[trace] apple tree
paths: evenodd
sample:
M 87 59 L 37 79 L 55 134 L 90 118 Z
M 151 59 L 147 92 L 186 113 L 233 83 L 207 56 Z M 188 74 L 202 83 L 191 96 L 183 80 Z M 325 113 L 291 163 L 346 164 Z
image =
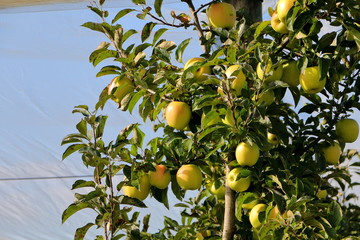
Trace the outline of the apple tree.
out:
M 91 227 L 103 228 L 104 234 L 96 239 L 299 239 L 360 239 L 360 207 L 354 204 L 357 196 L 350 190 L 358 184 L 352 177 L 360 172 L 359 152 L 348 148 L 348 143 L 355 142 L 360 129 L 354 116 L 360 108 L 359 97 L 360 90 L 359 71 L 360 29 L 359 2 L 348 0 L 280 0 L 268 11 L 271 20 L 263 21 L 261 15 L 261 1 L 238 0 L 197 2 L 190 0 L 180 0 L 190 11 L 166 13 L 162 12 L 163 1 L 132 0 L 134 7 L 120 10 L 112 17 L 106 9 L 105 0 L 100 0 L 88 8 L 99 16 L 99 22 L 87 22 L 82 25 L 107 37 L 90 55 L 90 62 L 96 67 L 103 64 L 96 76 L 108 79 L 93 111 L 86 105 L 76 106 L 73 112 L 82 114 L 82 118 L 76 126 L 77 132 L 66 136 L 61 143 L 68 145 L 63 155 L 63 159 L 76 152 L 80 153 L 84 166 L 94 169 L 93 180 L 77 180 L 71 189 L 86 188 L 86 194 L 75 193 L 76 200 L 62 214 L 63 222 L 78 211 L 86 208 L 94 210 L 97 215 L 95 220 L 76 230 L 74 239 L 82 239 Z M 106 104 L 114 104 L 125 114 L 138 114 L 144 122 L 148 121 L 153 124 L 153 135 L 146 136 L 141 122 L 126 126 L 114 140 L 107 143 L 103 140 L 107 116 L 100 114 Z M 141 208 L 147 207 L 143 200 L 150 196 L 169 209 L 181 208 L 181 221 L 164 216 L 164 227 L 157 232 L 148 232 L 151 215 L 140 216 Z M 197 32 L 199 45 L 198 51 L 187 48 L 192 40 L 186 36 L 178 42 L 164 37 L 167 30 L 178 28 Z M 128 14 L 135 15 L 143 25 L 142 31 L 122 28 L 122 22 Z M 183 62 L 184 53 L 198 53 Z M 178 203 L 169 202 L 169 193 L 177 197 Z M 186 197 L 185 191 L 194 191 L 194 197 Z

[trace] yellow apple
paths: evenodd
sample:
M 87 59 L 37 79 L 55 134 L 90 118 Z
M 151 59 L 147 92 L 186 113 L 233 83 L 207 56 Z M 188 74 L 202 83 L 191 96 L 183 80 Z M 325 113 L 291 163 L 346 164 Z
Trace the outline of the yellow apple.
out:
M 207 79 L 207 75 L 211 74 L 211 67 L 209 66 L 201 66 L 203 67 L 199 67 L 196 71 L 193 72 L 193 76 L 196 81 L 199 82 L 203 81 Z M 198 62 L 202 62 L 206 60 L 205 59 L 200 57 L 194 57 L 196 58 L 192 58 L 187 61 L 184 66 L 184 70 L 185 70 L 193 65 Z
M 130 197 L 135 198 L 139 200 L 144 200 L 148 196 L 150 189 L 150 185 L 149 178 L 148 174 L 143 174 L 145 175 L 141 176 L 139 183 L 139 189 L 135 188 L 137 187 L 129 186 L 124 186 L 122 187 L 124 195 Z
M 251 178 L 249 174 L 248 173 L 243 176 L 241 175 L 243 174 L 242 171 L 245 171 L 241 168 L 233 168 L 229 173 L 227 177 L 227 184 L 231 189 L 235 191 L 240 192 L 246 191 L 249 187 L 251 182 Z M 244 170 L 247 172 L 250 172 L 248 171 Z
M 207 10 L 207 14 L 209 21 L 209 22 L 213 27 L 218 28 L 226 28 L 231 29 L 235 25 L 236 19 L 236 11 L 233 5 L 228 3 L 222 2 L 218 2 L 220 3 L 215 3 L 211 4 Z
M 254 143 L 253 142 L 251 146 L 250 144 L 245 142 L 241 142 L 237 147 L 235 153 L 237 162 L 242 166 L 251 166 L 255 165 L 258 160 L 260 154 L 259 147 Z
M 166 189 L 170 183 L 171 177 L 170 173 L 166 166 L 162 165 L 158 165 L 156 166 L 155 167 L 156 171 L 150 171 L 149 174 L 149 181 L 151 185 L 156 187 L 160 189 Z
M 339 163 L 339 161 L 341 154 L 341 149 L 340 145 L 336 142 L 333 143 L 335 144 L 326 147 L 322 149 L 323 155 L 325 159 L 328 164 L 334 165 Z
M 317 194 L 316 192 L 316 196 L 320 199 L 325 199 L 327 195 L 327 191 L 325 188 L 324 190 L 318 189 Z
M 183 130 L 188 124 L 190 122 L 191 116 L 191 111 L 190 106 L 186 103 L 184 102 L 174 101 L 170 103 L 169 103 L 166 109 L 165 113 L 165 117 L 168 124 L 170 126 L 174 128 L 179 130 Z
M 225 193 L 225 187 L 226 186 L 222 185 L 218 188 L 216 188 L 215 182 L 213 182 L 208 185 L 209 192 L 218 197 L 218 199 L 224 199 Z
M 260 63 L 259 62 L 256 68 L 256 72 L 259 79 L 265 81 L 266 83 L 269 82 L 271 82 L 282 79 L 281 78 L 283 73 L 283 70 L 282 65 L 280 65 L 275 69 L 274 70 L 273 65 L 271 61 L 267 61 L 269 62 L 267 63 L 265 73 Z M 266 76 L 264 76 L 270 74 L 271 70 L 272 71 L 272 75 Z
M 251 193 L 251 195 L 247 197 L 244 201 L 241 206 L 245 209 L 249 209 L 249 210 L 253 208 L 254 206 L 258 204 L 258 200 L 259 198 L 258 194 L 255 193 Z
M 356 120 L 352 119 L 340 119 L 336 124 L 336 134 L 339 136 L 340 140 L 346 143 L 351 143 L 356 141 L 358 137 L 359 133 L 359 126 Z
M 258 228 L 262 225 L 265 220 L 265 213 L 267 206 L 264 204 L 256 204 L 251 210 L 249 214 L 249 219 L 251 224 L 254 228 Z
M 110 83 L 107 88 L 108 91 L 108 95 L 110 95 L 112 100 L 113 100 L 118 103 L 121 103 L 122 99 L 128 94 L 134 91 L 135 88 L 133 82 L 129 79 L 130 78 L 117 76 L 118 77 L 113 78 L 113 79 Z M 116 88 L 116 89 L 113 93 L 114 88 Z
M 225 72 L 227 78 L 230 78 L 235 71 L 239 70 L 237 76 L 236 74 L 236 78 L 232 80 L 231 87 L 234 91 L 235 90 L 237 96 L 241 95 L 241 91 L 246 85 L 246 77 L 245 75 L 240 68 L 240 65 L 231 65 Z
M 302 72 L 300 74 L 299 80 L 302 88 L 306 93 L 313 94 L 317 93 L 321 91 L 322 91 L 325 86 L 326 82 L 326 78 L 322 79 L 320 79 L 321 75 L 320 70 L 318 66 L 313 66 L 315 67 L 309 67 L 307 68 Z
M 294 2 L 297 0 L 279 0 L 277 3 L 276 10 L 278 13 L 279 18 L 281 21 L 281 22 L 285 23 L 286 17 L 290 9 L 294 4 Z
M 271 220 L 279 218 L 280 214 L 280 210 L 279 210 L 278 206 L 273 207 L 269 212 L 268 215 L 268 219 Z
M 283 65 L 283 72 L 281 80 L 291 86 L 295 87 L 299 85 L 299 82 L 300 72 L 295 61 L 291 61 L 284 64 Z
M 278 13 L 276 12 L 274 12 L 271 18 L 270 22 L 273 29 L 277 32 L 283 34 L 287 33 L 290 31 L 287 28 L 285 23 L 281 22 L 280 18 L 278 17 Z
M 195 190 L 200 188 L 202 184 L 202 175 L 201 171 L 199 167 L 193 164 L 188 164 L 180 167 L 177 172 L 176 176 L 177 182 L 182 189 L 187 190 Z
M 268 131 L 267 136 L 268 142 L 271 144 L 276 145 L 280 143 L 280 139 L 278 138 L 276 134 L 269 132 Z

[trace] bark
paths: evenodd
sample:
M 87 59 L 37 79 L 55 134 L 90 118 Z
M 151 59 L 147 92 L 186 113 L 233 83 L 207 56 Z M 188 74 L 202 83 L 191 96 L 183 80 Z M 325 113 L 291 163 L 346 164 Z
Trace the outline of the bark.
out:
M 222 240 L 231 240 L 234 238 L 235 226 L 234 221 L 235 223 L 235 193 L 226 183 L 225 198 L 225 209 L 224 218 L 223 233 Z M 226 166 L 226 179 L 231 169 L 227 164 Z
M 223 233 L 222 240 L 234 240 L 235 228 L 235 192 L 226 185 L 225 200 L 225 211 L 224 216 Z M 253 23 L 262 21 L 262 1 L 254 0 L 230 0 L 229 3 L 233 4 L 236 10 L 240 10 L 246 18 L 249 25 Z M 226 166 L 226 178 L 231 169 L 226 164 Z

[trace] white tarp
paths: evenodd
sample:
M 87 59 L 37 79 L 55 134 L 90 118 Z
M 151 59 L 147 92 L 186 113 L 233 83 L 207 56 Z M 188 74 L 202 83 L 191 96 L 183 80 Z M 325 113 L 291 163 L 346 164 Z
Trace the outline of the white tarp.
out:
M 100 68 L 93 68 L 88 61 L 88 57 L 101 41 L 107 40 L 101 35 L 79 26 L 88 21 L 99 21 L 96 15 L 86 9 L 87 2 L 83 1 L 79 3 L 12 8 L 0 10 L 0 123 L 0 204 L 0 240 L 57 240 L 72 239 L 76 228 L 80 227 L 93 220 L 94 216 L 91 212 L 84 210 L 71 217 L 65 224 L 61 224 L 61 214 L 74 199 L 71 186 L 74 181 L 92 173 L 90 169 L 85 169 L 78 154 L 61 161 L 61 156 L 66 147 L 59 146 L 64 135 L 75 132 L 75 125 L 82 116 L 70 114 L 74 106 L 86 103 L 92 110 L 97 100 L 99 93 L 110 80 L 111 76 L 99 78 L 94 77 Z M 117 109 L 115 105 L 109 102 L 102 114 L 109 115 L 105 141 L 114 138 L 121 129 L 133 122 L 142 122 L 138 116 L 125 114 Z M 175 218 L 178 214 L 175 209 L 169 212 L 162 205 L 151 199 L 144 202 L 152 207 L 144 212 L 152 212 L 151 231 L 155 231 L 162 226 L 162 213 Z M 131 0 L 109 1 L 110 14 L 115 14 L 119 7 L 133 7 Z M 184 34 L 181 30 L 173 30 L 169 32 L 172 39 L 178 42 L 189 37 L 188 33 Z M 179 8 L 185 4 L 175 0 L 169 1 L 164 0 L 164 4 L 168 11 Z M 195 39 L 192 47 L 185 52 L 185 59 L 195 55 L 196 50 L 200 52 Z M 136 26 L 137 19 L 133 17 L 132 21 L 125 22 L 124 27 L 141 29 L 142 25 Z M 86 239 L 92 239 L 95 233 L 91 231 Z M 176 199 L 172 198 L 170 205 L 177 203 Z M 267 4 L 273 5 L 274 1 L 267 1 Z M 264 7 L 265 13 L 268 5 Z

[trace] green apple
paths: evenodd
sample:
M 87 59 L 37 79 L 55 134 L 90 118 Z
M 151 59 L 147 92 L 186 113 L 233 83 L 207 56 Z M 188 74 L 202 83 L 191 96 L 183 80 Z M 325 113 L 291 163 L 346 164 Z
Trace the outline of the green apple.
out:
M 333 143 L 335 144 L 326 147 L 322 149 L 323 155 L 327 163 L 332 165 L 339 164 L 339 160 L 341 155 L 341 149 L 340 145 L 336 142 Z
M 156 165 L 155 167 L 155 171 L 150 171 L 149 174 L 149 179 L 150 185 L 154 186 L 160 189 L 166 189 L 170 183 L 171 177 L 170 173 L 166 166 L 162 165 Z
M 271 61 L 269 60 L 266 66 L 265 72 L 260 63 L 257 64 L 256 71 L 258 78 L 265 81 L 265 83 L 276 81 L 281 79 L 283 72 L 283 70 L 282 65 L 279 65 L 275 70 Z M 266 76 L 264 76 L 270 74 L 271 71 L 272 73 L 272 75 Z
M 339 136 L 340 140 L 346 143 L 351 143 L 356 141 L 358 137 L 359 133 L 359 126 L 356 120 L 352 119 L 340 119 L 336 124 L 336 134 Z
M 272 27 L 274 30 L 275 31 L 282 34 L 288 33 L 290 31 L 287 28 L 285 23 L 283 21 L 282 23 L 279 17 L 277 12 L 274 12 L 271 18 L 270 23 Z
M 235 191 L 240 192 L 246 191 L 249 187 L 251 182 L 250 172 L 251 171 L 240 168 L 235 168 L 231 170 L 227 176 L 227 184 L 231 189 Z
M 190 107 L 187 103 L 178 101 L 174 101 L 170 103 L 169 103 L 166 109 L 165 113 L 165 117 L 168 124 L 170 126 L 174 128 L 179 130 L 183 130 L 188 124 L 190 122 L 191 116 L 191 111 Z
M 258 228 L 262 225 L 265 220 L 265 213 L 267 206 L 264 204 L 256 204 L 251 210 L 249 214 L 249 219 L 251 224 L 254 228 Z
M 113 79 L 107 87 L 108 93 L 108 95 L 110 95 L 112 100 L 118 103 L 121 103 L 122 99 L 128 94 L 134 91 L 135 88 L 133 82 L 129 79 L 130 78 L 117 76 L 118 77 L 113 78 Z M 115 87 L 117 89 L 114 91 Z
M 297 0 L 280 0 L 277 2 L 276 11 L 278 12 L 278 16 L 281 21 L 281 22 L 285 23 L 286 17 L 289 11 L 294 4 L 294 2 Z
M 299 82 L 300 72 L 295 61 L 291 61 L 284 64 L 283 65 L 283 72 L 281 80 L 291 86 L 295 87 L 299 85 Z
M 254 193 L 250 193 L 250 194 L 244 201 L 241 206 L 245 209 L 249 209 L 249 210 L 253 208 L 254 206 L 258 204 L 258 200 L 259 198 L 258 194 Z
M 193 71 L 194 76 L 193 76 L 196 81 L 199 82 L 206 80 L 208 76 L 206 76 L 212 73 L 211 67 L 209 66 L 200 66 L 194 73 Z M 198 57 L 194 57 L 196 58 L 192 58 L 187 61 L 184 66 L 184 70 L 194 65 L 195 63 L 200 62 L 204 62 L 205 60 L 204 58 Z
M 238 65 L 233 65 L 229 67 L 228 67 L 225 73 L 228 79 L 229 78 L 233 75 L 233 73 L 238 70 L 239 70 L 237 76 L 236 74 L 236 78 L 232 80 L 231 87 L 234 91 L 235 90 L 237 96 L 241 95 L 241 91 L 246 85 L 246 77 L 245 75 L 240 68 L 242 66 Z
M 299 80 L 302 88 L 306 93 L 313 94 L 317 93 L 321 91 L 322 91 L 325 86 L 326 82 L 326 78 L 322 79 L 320 79 L 321 75 L 320 70 L 318 66 L 313 66 L 315 67 L 309 67 L 307 68 L 302 72 L 300 74 Z
M 267 134 L 267 138 L 269 143 L 274 145 L 278 145 L 280 142 L 280 140 L 276 134 L 269 132 Z
M 325 199 L 327 195 L 327 191 L 325 188 L 324 190 L 318 189 L 317 194 L 316 192 L 316 196 L 320 199 Z
M 144 200 L 148 196 L 150 189 L 150 185 L 149 178 L 148 174 L 145 174 L 141 176 L 139 182 L 139 189 L 135 188 L 137 187 L 129 186 L 124 186 L 122 187 L 124 195 L 130 197 L 135 198 L 139 200 Z
M 199 167 L 193 164 L 188 164 L 180 167 L 177 172 L 176 176 L 177 182 L 182 189 L 187 190 L 195 190 L 200 188 L 202 184 L 202 179 L 203 179 L 201 171 Z
M 213 27 L 218 28 L 224 28 L 231 29 L 235 25 L 236 19 L 236 11 L 233 5 L 228 3 L 223 2 L 220 2 L 216 3 L 212 3 L 207 10 L 207 14 L 209 21 L 209 22 Z
M 242 166 L 251 166 L 255 165 L 258 160 L 260 154 L 259 147 L 254 143 L 253 142 L 251 146 L 250 144 L 245 142 L 241 142 L 237 147 L 235 151 L 236 159 L 238 163 Z

